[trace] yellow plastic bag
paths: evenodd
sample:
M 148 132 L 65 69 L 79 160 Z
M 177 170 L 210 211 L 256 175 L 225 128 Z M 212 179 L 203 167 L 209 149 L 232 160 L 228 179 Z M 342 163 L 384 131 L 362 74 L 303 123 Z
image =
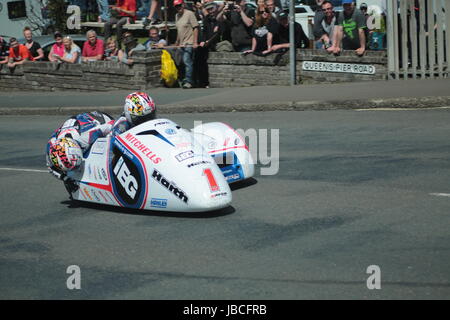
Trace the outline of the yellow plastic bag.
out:
M 174 62 L 170 54 L 167 50 L 162 50 L 161 61 L 161 78 L 165 84 L 165 85 L 172 88 L 177 81 L 178 77 L 178 71 Z

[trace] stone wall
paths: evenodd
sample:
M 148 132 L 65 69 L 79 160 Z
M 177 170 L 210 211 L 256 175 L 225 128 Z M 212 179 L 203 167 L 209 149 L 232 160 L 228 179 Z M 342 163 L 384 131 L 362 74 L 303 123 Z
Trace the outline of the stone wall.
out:
M 4 64 L 0 71 L 0 90 L 16 90 L 31 89 L 45 91 L 61 90 L 104 91 L 117 89 L 132 90 L 145 90 L 161 85 L 160 75 L 161 61 L 159 50 L 151 52 L 136 52 L 135 57 L 135 62 L 133 66 L 129 66 L 116 62 L 100 61 L 78 64 L 40 62 L 28 63 L 17 67 L 12 73 Z M 387 59 L 385 51 L 367 51 L 363 57 L 357 57 L 353 51 L 344 52 L 338 56 L 328 54 L 322 50 L 308 50 L 297 50 L 296 63 L 298 83 L 322 83 L 381 80 L 387 79 Z M 289 85 L 290 78 L 289 52 L 276 59 L 277 55 L 273 54 L 263 57 L 232 52 L 211 52 L 208 60 L 210 80 L 210 87 L 235 87 L 265 85 Z M 355 68 L 375 70 L 374 74 L 363 74 L 353 73 Z M 313 67 L 315 71 L 304 70 L 304 62 L 307 62 L 306 66 Z
M 107 61 L 100 61 L 78 64 L 40 62 L 26 63 L 16 67 L 13 73 L 4 65 L 0 72 L 0 90 L 21 89 L 48 91 L 71 89 L 69 90 L 92 91 L 105 91 L 117 89 L 140 90 L 145 90 L 152 87 L 160 86 L 160 77 L 159 73 L 161 68 L 160 52 L 136 52 L 134 58 L 134 63 L 131 67 L 122 63 Z
M 331 55 L 322 50 L 306 50 L 297 50 L 296 63 L 297 79 L 298 83 L 331 83 L 338 82 L 382 80 L 387 79 L 387 59 L 386 52 L 382 51 L 367 51 L 363 57 L 359 57 L 352 51 L 344 51 L 339 56 Z M 263 57 L 252 55 L 243 55 L 239 53 L 229 52 L 211 52 L 208 61 L 211 87 L 253 86 L 254 85 L 289 85 L 290 77 L 289 52 L 281 56 L 280 60 L 276 61 L 276 53 Z M 307 71 L 303 69 L 303 61 L 320 62 L 332 62 L 334 67 L 338 64 L 341 68 L 347 72 L 337 72 Z M 366 66 L 374 69 L 376 74 L 361 74 L 351 73 L 353 65 Z

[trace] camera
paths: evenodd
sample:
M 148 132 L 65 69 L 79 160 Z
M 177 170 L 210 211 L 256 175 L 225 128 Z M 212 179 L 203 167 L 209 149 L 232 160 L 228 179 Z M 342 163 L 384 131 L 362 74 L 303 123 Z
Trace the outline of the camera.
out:
M 232 1 L 228 1 L 227 4 L 227 10 L 231 11 L 230 12 L 235 10 L 235 3 Z

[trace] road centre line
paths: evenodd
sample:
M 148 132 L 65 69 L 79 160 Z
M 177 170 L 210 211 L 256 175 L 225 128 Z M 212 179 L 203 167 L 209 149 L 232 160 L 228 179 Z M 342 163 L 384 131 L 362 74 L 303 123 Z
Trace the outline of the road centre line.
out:
M 428 195 L 437 196 L 446 197 L 450 197 L 450 193 L 431 193 Z
M 408 111 L 427 110 L 433 110 L 450 109 L 450 106 L 445 106 L 443 107 L 437 107 L 417 108 L 371 108 L 355 109 L 355 111 Z
M 0 170 L 7 171 L 13 171 L 30 172 L 35 172 L 44 173 L 48 173 L 48 170 L 29 169 L 23 168 L 9 168 L 1 167 Z

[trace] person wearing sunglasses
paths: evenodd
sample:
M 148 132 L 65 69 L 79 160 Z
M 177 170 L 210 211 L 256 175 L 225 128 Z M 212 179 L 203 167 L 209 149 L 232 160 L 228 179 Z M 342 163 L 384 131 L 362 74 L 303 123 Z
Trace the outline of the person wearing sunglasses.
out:
M 256 14 L 255 19 L 255 23 L 253 27 L 252 34 L 252 49 L 244 51 L 244 54 L 252 53 L 256 55 L 265 55 L 271 52 L 272 46 L 276 41 L 274 41 L 274 37 L 278 36 L 278 24 L 272 16 L 270 11 L 266 6 L 263 10 L 259 9 Z

